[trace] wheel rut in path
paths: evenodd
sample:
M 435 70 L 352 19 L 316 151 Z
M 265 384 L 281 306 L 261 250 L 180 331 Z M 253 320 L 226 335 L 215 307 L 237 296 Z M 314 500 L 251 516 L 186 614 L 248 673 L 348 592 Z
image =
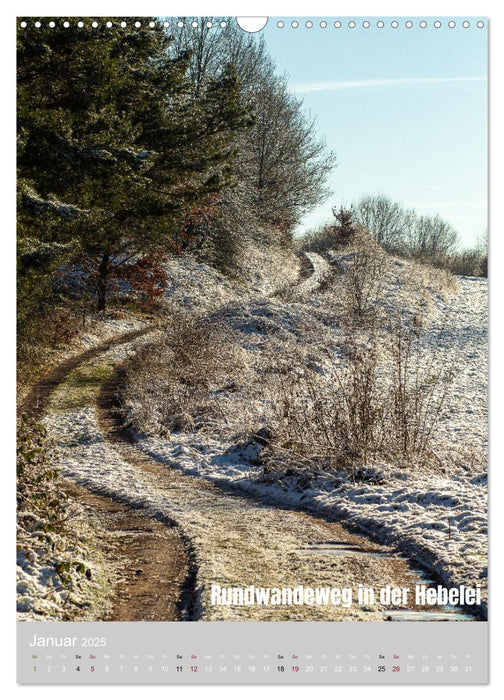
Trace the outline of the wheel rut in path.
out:
M 192 619 L 193 615 L 185 592 L 191 580 L 191 567 L 183 539 L 172 522 L 162 522 L 146 515 L 142 510 L 90 490 L 67 479 L 63 479 L 63 488 L 67 495 L 81 506 L 86 516 L 98 523 L 96 535 L 97 542 L 106 560 L 111 562 L 116 578 L 108 612 L 104 620 L 119 621 L 154 620 L 158 621 Z M 50 396 L 67 377 L 82 364 L 115 347 L 140 339 L 153 329 L 147 327 L 123 334 L 69 358 L 44 375 L 32 388 L 20 404 L 18 412 L 40 422 L 46 409 Z
M 330 606 L 299 607 L 293 606 L 235 606 L 231 608 L 210 605 L 209 589 L 212 583 L 231 587 L 252 585 L 270 587 L 351 587 L 355 592 L 360 584 L 376 588 L 387 586 L 413 588 L 416 583 L 434 584 L 423 577 L 422 572 L 410 568 L 406 560 L 387 547 L 372 543 L 364 537 L 350 532 L 340 522 L 329 522 L 294 509 L 260 501 L 243 493 L 223 490 L 207 481 L 161 463 L 138 450 L 130 434 L 122 425 L 117 396 L 123 380 L 123 369 L 119 365 L 104 384 L 97 401 L 100 426 L 106 438 L 126 461 L 138 470 L 140 482 L 142 471 L 149 482 L 153 477 L 157 490 L 167 496 L 169 507 L 178 513 L 177 520 L 191 540 L 196 568 L 193 589 L 200 599 L 193 607 L 201 607 L 202 618 L 208 620 L 235 619 L 266 620 L 308 619 L 319 620 L 334 620 L 467 619 L 461 610 L 447 609 L 428 614 L 411 603 L 392 611 L 381 605 L 359 605 L 354 601 L 351 610 Z
M 43 375 L 34 385 L 24 398 L 18 405 L 18 415 L 25 414 L 35 421 L 39 421 L 43 416 L 49 397 L 57 386 L 78 366 L 97 355 L 119 345 L 132 341 L 145 335 L 152 329 L 148 327 L 131 331 L 108 340 L 81 353 L 73 355 Z
M 107 621 L 162 621 L 187 619 L 184 597 L 181 593 L 188 575 L 189 568 L 186 553 L 181 539 L 168 525 L 147 516 L 140 510 L 132 508 L 84 488 L 70 481 L 65 481 L 64 487 L 67 494 L 81 505 L 87 518 L 99 521 L 101 531 L 97 537 L 102 552 L 106 558 L 114 562 L 116 581 L 109 611 L 103 619 Z

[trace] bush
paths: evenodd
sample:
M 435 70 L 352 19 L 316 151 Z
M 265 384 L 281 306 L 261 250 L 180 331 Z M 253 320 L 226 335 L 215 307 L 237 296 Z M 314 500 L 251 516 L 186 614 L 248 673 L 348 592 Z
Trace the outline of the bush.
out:
M 379 298 L 383 287 L 385 268 L 384 256 L 372 248 L 371 250 L 360 250 L 355 253 L 352 260 L 348 266 L 343 283 L 343 302 L 347 312 L 357 324 L 362 324 L 373 319 L 377 308 L 376 303 Z
M 241 363 L 240 354 L 233 344 L 230 332 L 217 324 L 188 317 L 174 317 L 163 327 L 157 340 L 139 352 L 127 367 L 121 399 L 126 420 L 137 429 L 146 434 L 166 434 L 183 430 L 201 429 L 210 425 L 217 418 L 221 417 L 220 396 L 227 391 L 232 391 L 237 369 Z
M 421 466 L 432 464 L 431 441 L 445 401 L 452 376 L 445 367 L 423 366 L 421 347 L 421 329 L 416 325 L 407 325 L 399 319 L 390 329 L 388 341 L 372 333 L 367 344 L 348 342 L 344 361 L 334 365 L 328 377 L 304 369 L 286 378 L 283 393 L 283 401 L 279 409 L 266 467 L 268 472 L 295 468 L 312 471 L 343 472 L 354 478 L 374 460 Z

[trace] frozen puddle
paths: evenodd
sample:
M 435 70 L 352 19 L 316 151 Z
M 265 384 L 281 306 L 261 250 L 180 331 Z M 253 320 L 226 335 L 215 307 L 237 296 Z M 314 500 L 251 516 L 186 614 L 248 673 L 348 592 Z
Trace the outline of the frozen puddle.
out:
M 375 550 L 364 550 L 350 543 L 344 542 L 329 542 L 325 543 L 309 543 L 305 548 L 297 550 L 297 553 L 302 555 L 304 554 L 311 555 L 315 554 L 320 555 L 347 556 L 352 556 L 376 558 L 387 557 L 391 555 L 387 552 Z
M 475 619 L 472 615 L 456 608 L 440 608 L 442 609 L 432 611 L 420 610 L 397 610 L 399 609 L 384 610 L 383 615 L 387 621 L 398 622 L 396 621 L 414 622 L 418 621 L 422 622 L 433 621 L 437 622 L 444 621 L 474 621 Z

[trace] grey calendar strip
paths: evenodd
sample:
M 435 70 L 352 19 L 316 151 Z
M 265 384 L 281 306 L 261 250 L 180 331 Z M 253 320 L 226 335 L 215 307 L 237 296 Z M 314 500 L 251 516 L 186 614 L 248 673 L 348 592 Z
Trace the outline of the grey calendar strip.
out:
M 70 623 L 18 623 L 18 681 L 23 684 L 39 684 L 202 683 L 279 683 L 283 684 L 366 683 L 402 684 L 407 683 L 464 684 L 485 684 L 488 680 L 487 657 L 488 623 L 345 623 L 259 623 L 243 622 L 179 623 L 175 622 L 109 623 L 94 622 Z

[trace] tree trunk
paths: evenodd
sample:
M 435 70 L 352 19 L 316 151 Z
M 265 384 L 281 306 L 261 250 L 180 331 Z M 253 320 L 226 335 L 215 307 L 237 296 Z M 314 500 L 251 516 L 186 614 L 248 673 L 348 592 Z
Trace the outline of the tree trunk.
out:
M 97 311 L 104 311 L 106 307 L 106 302 L 107 282 L 109 263 L 109 253 L 105 253 L 102 257 L 99 268 L 97 287 Z

